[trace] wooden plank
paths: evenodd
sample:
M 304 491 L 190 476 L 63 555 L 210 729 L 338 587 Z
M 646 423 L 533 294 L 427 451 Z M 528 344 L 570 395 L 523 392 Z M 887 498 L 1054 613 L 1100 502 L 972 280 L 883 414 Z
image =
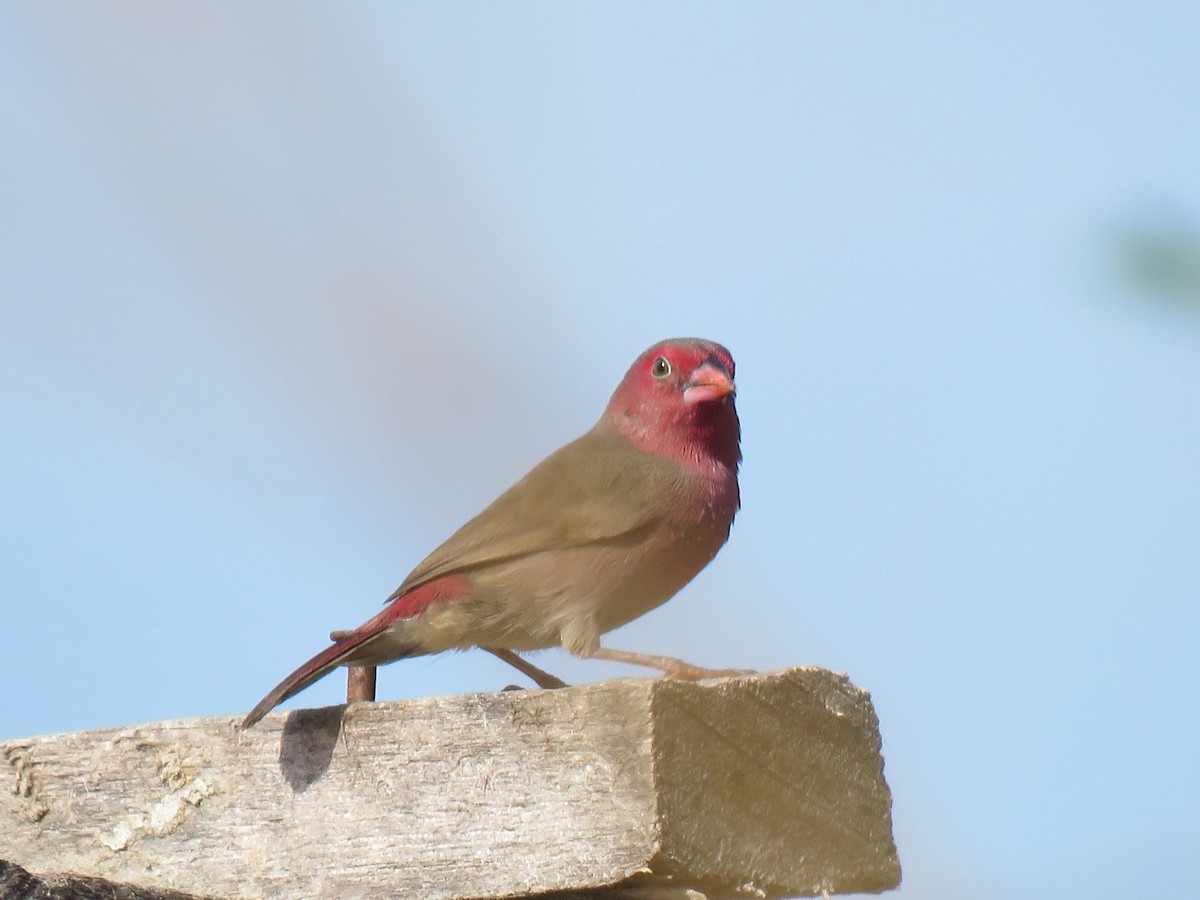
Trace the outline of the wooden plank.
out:
M 662 680 L 619 680 L 567 688 L 425 698 L 401 703 L 368 703 L 274 714 L 249 731 L 237 731 L 235 717 L 169 721 L 133 727 L 5 741 L 0 749 L 9 790 L 0 792 L 0 858 L 33 873 L 101 877 L 121 885 L 223 898 L 388 896 L 434 898 L 508 897 L 624 885 L 642 892 L 697 890 L 709 897 L 788 896 L 886 890 L 900 883 L 877 722 L 869 697 L 842 676 L 816 668 L 693 683 Z
M 41 876 L 32 874 L 16 864 L 0 860 L 0 900 L 209 900 L 197 895 L 171 891 L 163 891 L 118 884 L 97 877 L 62 875 Z

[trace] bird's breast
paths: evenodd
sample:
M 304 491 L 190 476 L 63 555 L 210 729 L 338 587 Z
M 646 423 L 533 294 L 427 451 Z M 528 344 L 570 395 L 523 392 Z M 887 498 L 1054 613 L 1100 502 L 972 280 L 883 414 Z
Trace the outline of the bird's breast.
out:
M 643 528 L 612 539 L 579 546 L 553 549 L 505 561 L 473 575 L 477 592 L 471 604 L 475 626 L 470 643 L 479 644 L 489 640 L 512 649 L 535 649 L 560 644 L 562 635 L 592 630 L 598 634 L 608 632 L 640 616 L 668 600 L 710 562 L 727 539 L 738 504 L 736 477 L 728 479 L 685 479 L 660 498 L 661 514 Z

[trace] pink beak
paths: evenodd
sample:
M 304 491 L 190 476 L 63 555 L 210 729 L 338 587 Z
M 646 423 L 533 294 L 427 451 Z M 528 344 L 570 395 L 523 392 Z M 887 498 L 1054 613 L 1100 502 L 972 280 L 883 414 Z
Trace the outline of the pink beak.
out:
M 735 392 L 735 383 L 723 369 L 710 363 L 704 363 L 692 372 L 688 382 L 684 385 L 683 398 L 686 405 L 721 399 Z

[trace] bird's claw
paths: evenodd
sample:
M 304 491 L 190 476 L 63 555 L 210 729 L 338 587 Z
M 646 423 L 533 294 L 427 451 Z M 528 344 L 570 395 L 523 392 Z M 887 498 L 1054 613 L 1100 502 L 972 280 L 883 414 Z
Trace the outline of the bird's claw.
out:
M 682 680 L 691 681 L 727 677 L 747 676 L 756 674 L 755 670 L 749 669 L 709 669 L 681 662 L 665 670 L 666 677 L 675 680 Z

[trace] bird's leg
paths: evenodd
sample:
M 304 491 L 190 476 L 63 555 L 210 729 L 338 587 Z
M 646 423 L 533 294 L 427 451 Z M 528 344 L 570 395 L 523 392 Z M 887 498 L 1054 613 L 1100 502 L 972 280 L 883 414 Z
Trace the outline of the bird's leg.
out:
M 588 654 L 589 658 L 605 660 L 659 669 L 669 678 L 681 680 L 697 680 L 701 679 L 754 674 L 754 670 L 734 669 L 708 669 L 693 665 L 675 658 L 618 650 L 598 646 Z
M 485 650 L 520 671 L 542 688 L 547 689 L 554 689 L 568 687 L 567 683 L 547 672 L 532 664 L 513 651 L 501 648 L 481 647 Z

